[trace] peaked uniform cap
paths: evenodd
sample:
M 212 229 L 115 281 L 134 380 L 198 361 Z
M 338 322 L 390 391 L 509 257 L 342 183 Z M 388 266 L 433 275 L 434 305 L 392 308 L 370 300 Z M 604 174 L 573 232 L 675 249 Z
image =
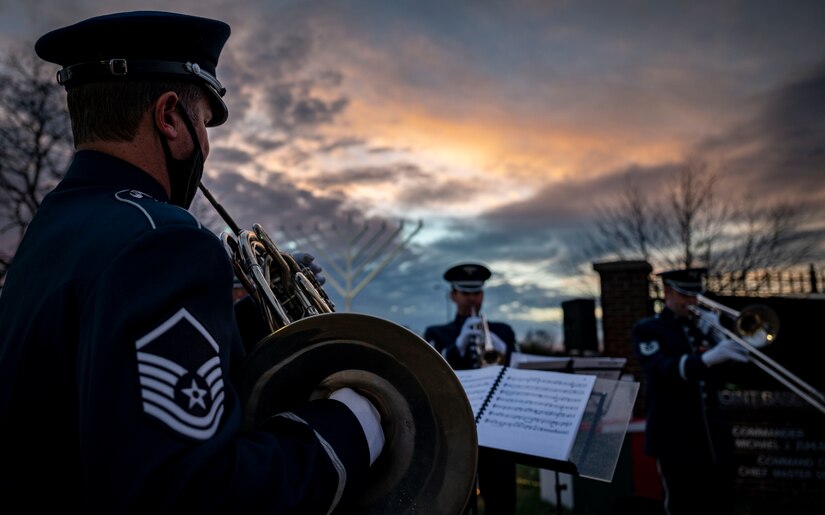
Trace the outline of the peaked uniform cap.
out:
M 35 51 L 41 59 L 64 66 L 57 74 L 58 82 L 68 89 L 91 82 L 141 80 L 165 80 L 194 82 L 206 88 L 213 107 L 213 118 L 208 125 L 215 126 L 224 123 L 228 116 L 228 110 L 222 98 L 226 90 L 217 79 L 216 70 L 220 54 L 231 31 L 229 25 L 221 21 L 182 14 L 157 11 L 132 11 L 99 16 L 48 32 L 36 42 Z
M 492 276 L 491 271 L 483 265 L 476 263 L 463 263 L 452 267 L 444 273 L 444 279 L 451 284 L 456 291 L 465 292 L 480 292 L 483 288 L 484 282 Z
M 707 272 L 707 268 L 693 268 L 691 269 L 682 269 L 665 271 L 658 274 L 661 278 L 664 284 L 685 295 L 695 296 L 705 291 L 704 287 L 703 280 Z

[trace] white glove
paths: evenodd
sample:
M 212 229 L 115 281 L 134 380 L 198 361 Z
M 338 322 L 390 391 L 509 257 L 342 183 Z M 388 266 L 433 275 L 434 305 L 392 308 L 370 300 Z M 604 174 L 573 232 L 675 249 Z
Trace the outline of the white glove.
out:
M 705 365 L 709 367 L 728 361 L 732 361 L 744 363 L 748 361 L 748 351 L 741 345 L 731 339 L 724 339 L 707 351 L 702 354 L 701 358 Z
M 490 337 L 494 350 L 503 356 L 506 355 L 507 349 L 506 343 L 499 337 L 491 331 L 489 333 Z
M 383 430 L 381 426 L 381 419 L 378 411 L 367 398 L 359 394 L 350 388 L 345 387 L 332 392 L 329 398 L 343 403 L 351 410 L 358 420 L 361 426 L 368 443 L 370 458 L 370 465 L 372 465 L 381 452 L 385 443 Z
M 475 341 L 482 341 L 483 335 L 481 327 L 481 318 L 475 316 L 471 316 L 466 319 L 458 336 L 455 342 L 455 344 L 459 351 L 459 354 L 463 357 L 466 353 L 470 345 Z
M 715 328 L 721 327 L 719 313 L 707 310 L 703 310 L 700 315 L 696 323 L 696 325 L 700 332 L 706 337 L 710 336 Z
M 752 346 L 757 348 L 761 348 L 765 346 L 770 342 L 768 339 L 768 333 L 762 328 L 758 328 L 753 334 L 749 335 L 741 336 L 744 341 Z
M 321 274 L 322 270 L 323 270 L 321 266 L 314 262 L 315 258 L 313 255 L 305 252 L 295 252 L 291 254 L 298 264 L 304 267 L 308 267 L 313 274 L 319 285 L 323 286 L 326 280 L 325 276 Z

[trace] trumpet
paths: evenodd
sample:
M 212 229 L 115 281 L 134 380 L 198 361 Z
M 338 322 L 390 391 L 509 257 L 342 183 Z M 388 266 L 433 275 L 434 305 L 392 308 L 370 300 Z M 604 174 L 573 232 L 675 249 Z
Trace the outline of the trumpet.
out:
M 779 329 L 779 318 L 773 310 L 763 305 L 748 306 L 738 311 L 699 294 L 697 298 L 697 304 L 688 308 L 695 316 L 700 317 L 706 312 L 711 312 L 731 318 L 735 331 L 714 322 L 711 329 L 719 336 L 730 339 L 745 348 L 749 353 L 751 362 L 799 396 L 825 415 L 825 396 L 803 380 L 769 357 L 760 350 L 776 341 Z
M 201 182 L 199 188 L 234 233 L 222 236 L 236 275 L 259 308 L 272 333 L 256 344 L 240 365 L 236 387 L 243 406 L 244 429 L 257 429 L 274 415 L 314 399 L 325 398 L 336 389 L 349 386 L 366 396 L 380 412 L 385 439 L 382 453 L 372 465 L 363 492 L 352 501 L 352 509 L 363 514 L 414 514 L 457 515 L 464 512 L 474 490 L 477 461 L 477 435 L 473 412 L 463 387 L 443 357 L 415 333 L 397 324 L 376 317 L 352 313 L 335 313 L 333 305 L 309 268 L 301 267 L 290 254 L 281 251 L 258 223 L 250 231 L 241 229 Z
M 482 336 L 471 343 L 475 359 L 474 368 L 481 368 L 493 365 L 499 365 L 504 364 L 506 360 L 505 356 L 496 350 L 492 342 L 491 331 L 490 331 L 486 316 L 482 314 L 480 317 L 481 320 L 480 325 Z M 474 308 L 471 315 L 477 316 Z

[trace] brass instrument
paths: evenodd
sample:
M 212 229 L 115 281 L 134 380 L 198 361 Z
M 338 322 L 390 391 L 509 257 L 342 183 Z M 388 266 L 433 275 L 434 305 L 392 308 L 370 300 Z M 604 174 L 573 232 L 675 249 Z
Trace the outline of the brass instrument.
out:
M 490 330 L 487 321 L 486 316 L 481 315 L 481 323 L 484 336 L 484 347 L 480 355 L 481 366 L 500 365 L 505 363 L 505 356 L 495 349 L 492 342 Z
M 377 317 L 351 313 L 335 313 L 332 304 L 310 270 L 302 268 L 291 255 L 281 252 L 259 224 L 251 231 L 241 230 L 205 187 L 200 183 L 200 189 L 234 232 L 224 237 L 236 274 L 270 325 L 272 333 L 257 343 L 242 364 L 237 385 L 244 408 L 244 428 L 257 428 L 270 417 L 315 399 L 328 397 L 331 392 L 342 387 L 350 387 L 369 398 L 381 415 L 385 441 L 382 452 L 370 468 L 365 490 L 350 508 L 362 514 L 415 514 L 457 515 L 464 512 L 474 490 L 477 461 L 477 434 L 472 410 L 463 388 L 452 369 L 438 352 L 417 335 L 402 326 Z
M 712 300 L 700 294 L 697 298 L 697 305 L 688 307 L 695 315 L 701 318 L 703 310 L 708 310 L 728 317 L 733 321 L 735 332 L 719 324 L 713 324 L 713 330 L 723 337 L 731 339 L 749 351 L 749 360 L 824 414 L 825 414 L 825 396 L 810 385 L 759 350 L 776 341 L 779 329 L 779 318 L 773 310 L 763 305 L 748 306 L 739 311 Z
M 482 314 L 479 318 L 481 319 L 480 326 L 482 338 L 475 340 L 471 343 L 476 361 L 475 362 L 475 368 L 481 368 L 493 365 L 501 365 L 505 363 L 506 357 L 496 350 L 492 342 L 491 333 L 487 321 L 486 316 Z M 472 316 L 477 316 L 474 308 L 471 312 Z

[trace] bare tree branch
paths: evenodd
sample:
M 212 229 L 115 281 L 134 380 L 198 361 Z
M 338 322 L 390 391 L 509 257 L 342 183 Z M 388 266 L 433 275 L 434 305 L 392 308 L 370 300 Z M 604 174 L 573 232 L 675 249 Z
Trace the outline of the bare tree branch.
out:
M 597 208 L 596 234 L 597 248 L 611 253 L 623 260 L 628 255 L 648 261 L 656 268 L 707 266 L 713 274 L 736 272 L 742 274 L 767 269 L 778 270 L 803 264 L 813 257 L 823 238 L 821 231 L 804 231 L 806 219 L 800 208 L 787 201 L 768 205 L 748 199 L 724 198 L 720 192 L 726 193 L 721 176 L 698 156 L 687 158 L 671 179 L 665 195 L 659 201 L 647 197 L 629 177 L 624 188 L 614 199 Z
M 10 53 L 0 64 L 0 238 L 0 283 L 5 275 L 16 248 L 45 194 L 53 188 L 64 172 L 72 152 L 72 138 L 63 92 L 54 79 L 53 67 L 35 57 L 32 52 L 19 49 Z
M 821 231 L 809 231 L 804 229 L 807 218 L 806 214 L 797 206 L 789 202 L 780 202 L 769 205 L 761 205 L 749 200 L 737 209 L 732 219 L 732 223 L 725 236 L 725 247 L 719 249 L 714 262 L 714 271 L 722 277 L 731 277 L 730 272 L 735 272 L 740 282 L 750 273 L 765 270 L 783 271 L 816 259 L 816 251 L 823 238 Z
M 650 260 L 660 238 L 660 233 L 657 227 L 657 221 L 658 215 L 657 208 L 647 197 L 633 180 L 628 175 L 624 188 L 613 201 L 596 207 L 597 214 L 596 227 L 599 236 L 598 240 L 604 243 L 602 250 L 617 254 L 621 260 L 629 256 Z

